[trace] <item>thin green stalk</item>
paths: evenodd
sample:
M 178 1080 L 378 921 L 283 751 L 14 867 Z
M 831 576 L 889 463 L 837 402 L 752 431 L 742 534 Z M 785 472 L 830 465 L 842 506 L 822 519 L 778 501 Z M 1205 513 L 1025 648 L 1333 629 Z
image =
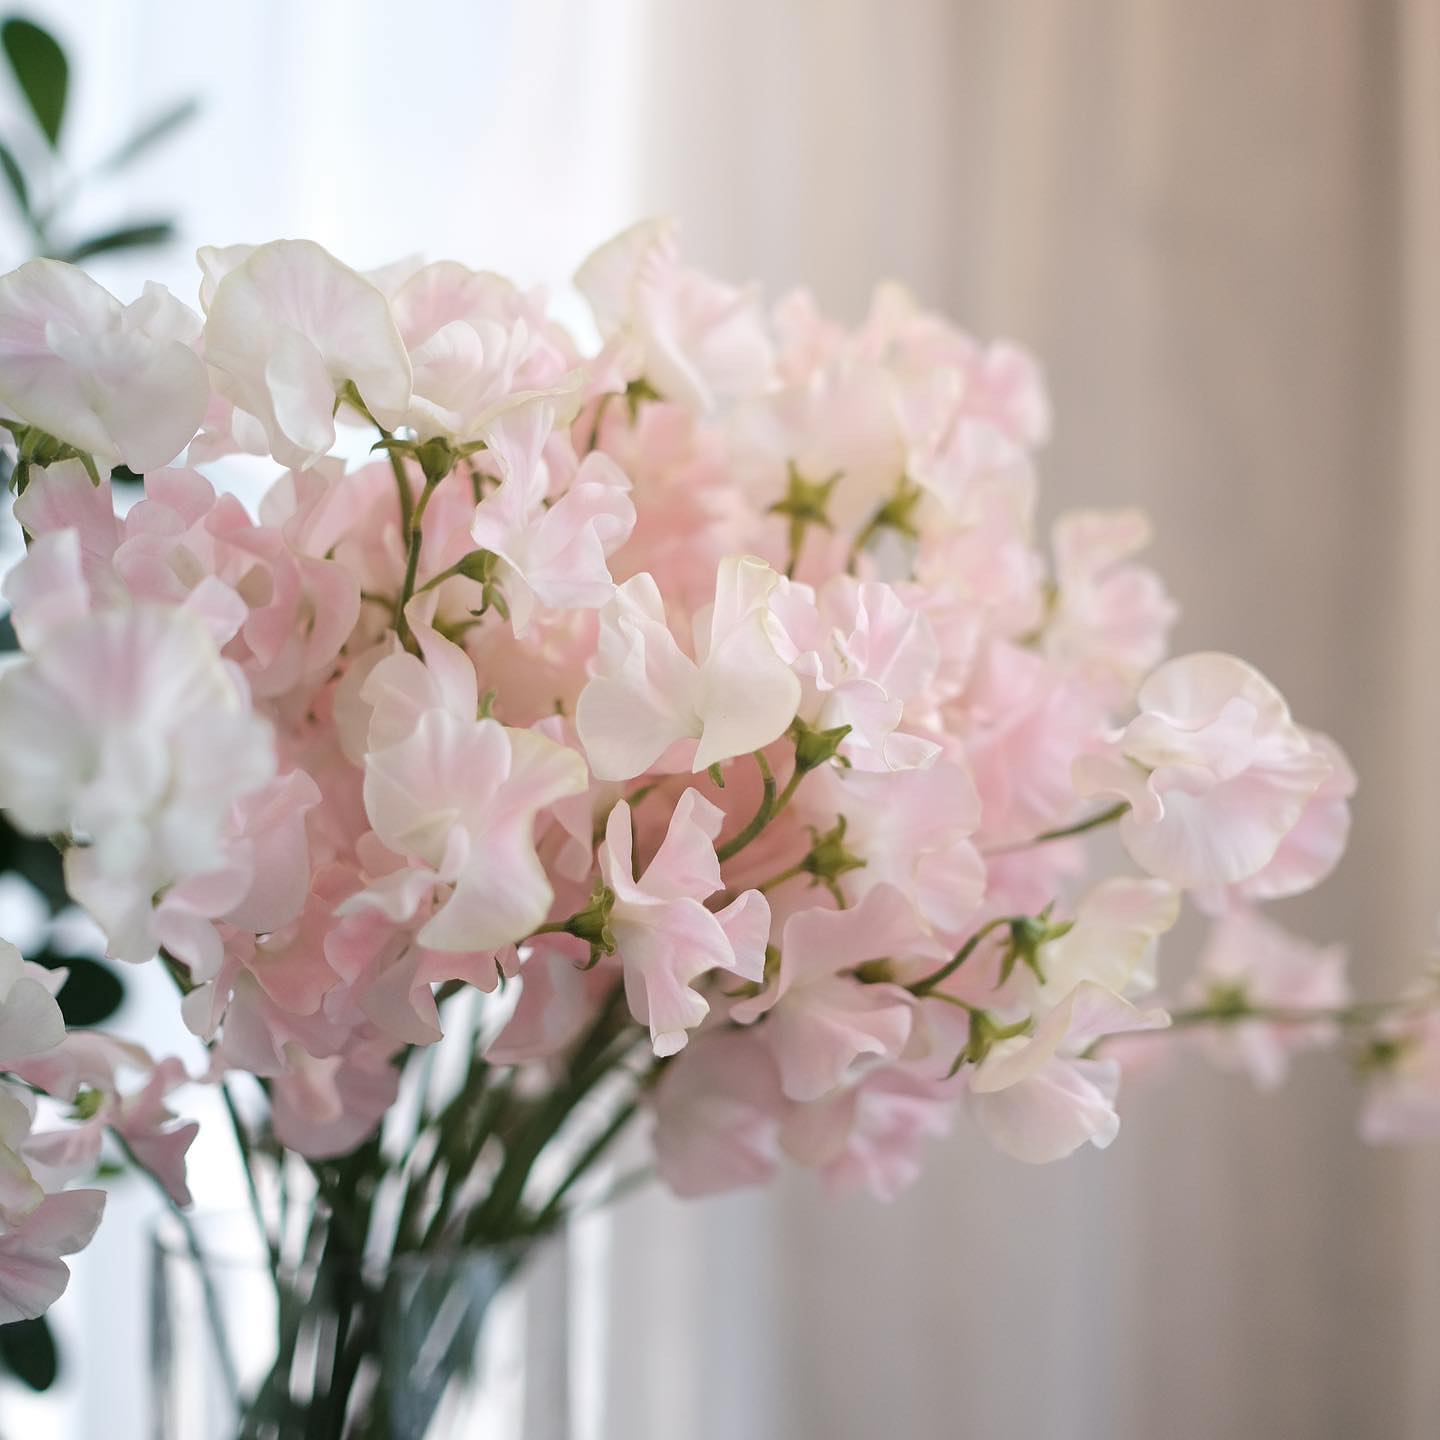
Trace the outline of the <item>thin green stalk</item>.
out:
M 760 835 L 771 822 L 781 814 L 788 805 L 806 772 L 797 764 L 785 786 L 777 795 L 775 778 L 762 751 L 754 751 L 754 756 L 761 773 L 763 790 L 760 805 L 746 826 L 727 842 L 717 848 L 717 859 L 722 863 L 734 857 Z
M 788 881 L 806 872 L 806 861 L 802 859 L 761 883 L 753 887 L 763 893 L 767 893 Z
M 514 1231 L 517 1214 L 533 1164 L 574 1111 L 581 1099 L 601 1080 L 636 1040 L 627 1017 L 620 1019 L 624 997 L 622 985 L 616 983 L 591 1026 L 572 1052 L 565 1078 L 536 1113 L 533 1123 L 509 1147 L 488 1198 L 477 1210 L 466 1230 L 466 1238 L 501 1237 Z M 616 1032 L 617 1018 L 621 1028 Z
M 400 509 L 401 535 L 407 539 L 411 533 L 413 521 L 414 501 L 403 455 L 392 448 L 388 453 L 397 488 Z
M 423 539 L 422 525 L 425 512 L 440 481 L 427 479 L 420 498 L 409 521 L 406 569 L 401 591 L 396 604 L 396 630 L 403 644 L 413 651 L 414 642 L 405 610 L 414 594 Z
M 1421 1012 L 1436 1003 L 1434 997 L 1359 1003 L 1344 1007 L 1252 1006 L 1248 1005 L 1199 1007 L 1170 1013 L 1171 1028 L 1182 1028 L 1210 1024 L 1221 1025 L 1252 1021 L 1282 1025 L 1304 1025 L 1326 1023 L 1347 1027 L 1366 1027 L 1393 1016 Z
M 922 998 L 932 992 L 966 962 L 985 938 L 999 928 L 1011 924 L 1014 917 L 998 917 L 988 922 L 966 941 L 951 959 L 930 975 L 908 987 L 912 994 Z
M 638 1111 L 639 1100 L 631 1097 L 616 1113 L 605 1127 L 586 1147 L 536 1217 L 533 1228 L 538 1233 L 543 1232 L 558 1216 L 565 1197 L 618 1138 Z
M 231 1123 L 244 1172 L 248 1196 L 257 1227 L 269 1254 L 272 1277 L 278 1291 L 281 1260 L 278 1241 L 267 1224 L 254 1170 L 254 1153 L 251 1141 L 227 1084 L 223 1080 L 218 1088 Z
M 987 850 L 986 854 L 1006 854 L 1027 849 L 1035 845 L 1071 838 L 1115 822 L 1124 816 L 1130 808 L 1128 801 L 1122 801 L 1104 810 L 1071 825 L 1042 832 L 1028 840 Z

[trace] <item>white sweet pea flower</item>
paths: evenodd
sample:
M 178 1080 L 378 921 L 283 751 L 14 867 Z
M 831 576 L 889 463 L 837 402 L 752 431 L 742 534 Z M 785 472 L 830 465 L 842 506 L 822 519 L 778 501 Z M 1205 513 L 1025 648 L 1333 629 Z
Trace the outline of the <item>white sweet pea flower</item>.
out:
M 497 577 L 517 635 L 524 632 L 537 605 L 550 609 L 599 609 L 616 592 L 606 559 L 628 539 L 636 520 L 626 477 L 609 457 L 594 451 L 579 465 L 563 494 L 551 498 L 552 473 L 543 452 L 556 420 L 553 402 L 544 398 L 511 411 L 487 429 L 488 447 L 500 468 L 501 484 L 477 507 L 471 533 L 476 545 L 495 554 L 503 562 Z
M 602 613 L 599 647 L 590 678 L 578 701 L 575 723 L 595 775 L 604 780 L 624 780 L 643 773 L 680 741 L 697 741 L 686 760 L 697 773 L 720 761 L 764 747 L 782 735 L 795 716 L 800 699 L 800 683 L 777 649 L 778 627 L 769 602 L 782 577 L 755 557 L 732 557 L 722 561 L 717 574 L 714 605 L 696 615 L 696 659 L 685 655 L 667 626 L 661 592 L 647 572 L 627 580 Z
M 554 893 L 535 849 L 534 829 L 537 813 L 586 788 L 588 776 L 580 755 L 532 730 L 505 727 L 493 719 L 479 719 L 475 669 L 463 650 L 431 632 L 417 631 L 427 661 L 402 652 L 381 660 L 371 672 L 362 691 L 373 707 L 364 785 L 365 810 L 376 836 L 394 855 L 410 862 L 380 877 L 341 908 L 341 913 L 372 907 L 398 920 L 412 918 L 423 901 L 439 890 L 438 903 L 416 936 L 422 946 L 446 952 L 487 952 L 523 939 L 546 919 Z
M 352 381 L 374 419 L 390 430 L 405 420 L 411 396 L 411 362 L 383 293 L 312 241 L 284 240 L 257 247 L 226 270 L 234 255 L 206 252 L 207 286 L 223 270 L 210 295 L 204 333 L 205 356 L 220 392 L 264 427 L 275 459 L 302 470 L 326 455 L 335 443 L 335 401 Z
M 1136 699 L 1140 714 L 1102 748 L 1075 761 L 1074 782 L 1080 795 L 1120 797 L 1130 805 L 1119 826 L 1121 839 L 1134 860 L 1151 874 L 1182 888 L 1230 885 L 1251 877 L 1269 864 L 1332 769 L 1332 760 L 1310 735 L 1296 725 L 1280 692 L 1255 669 L 1233 656 L 1211 653 L 1179 657 L 1161 666 L 1143 684 Z
M 0 939 L 0 1068 L 10 1069 L 19 1061 L 53 1048 L 65 1038 L 63 1015 L 54 996 L 65 976 L 24 960 L 16 946 Z
M 544 315 L 543 296 L 525 294 L 506 278 L 446 260 L 419 268 L 395 290 L 391 303 L 396 324 L 411 357 L 414 389 L 405 422 L 423 439 L 442 436 L 461 444 L 480 439 L 500 414 L 543 395 L 563 400 L 562 420 L 569 422 L 580 404 L 579 356 L 567 334 Z
M 1070 926 L 1040 949 L 1040 963 L 1045 977 L 1039 993 L 1046 1003 L 1055 1004 L 1083 981 L 1093 981 L 1119 994 L 1137 994 L 1152 991 L 1156 982 L 1154 963 L 1159 937 L 1175 925 L 1181 901 L 1177 891 L 1162 881 L 1131 877 L 1115 877 L 1100 883 L 1080 900 Z
M 599 856 L 601 872 L 613 899 L 607 918 L 617 957 L 622 961 L 628 1003 L 637 1020 L 649 1026 L 655 1055 L 670 1056 L 686 1046 L 689 1031 L 702 1023 L 710 1008 L 691 983 L 717 967 L 756 983 L 762 979 L 770 922 L 769 904 L 757 890 L 747 890 L 719 912 L 708 910 L 703 902 L 724 887 L 713 844 L 723 822 L 722 812 L 694 790 L 686 790 L 677 803 L 659 850 L 639 878 L 634 878 L 634 842 L 631 810 L 623 800 L 611 810 Z
M 30 425 L 110 465 L 122 463 L 140 473 L 166 465 L 191 441 L 204 417 L 209 388 L 204 365 L 192 347 L 200 331 L 197 317 L 159 285 L 149 284 L 139 299 L 126 307 L 75 266 L 42 258 L 0 277 L 0 417 Z
M 704 411 L 734 399 L 763 393 L 774 384 L 775 359 L 760 296 L 754 288 L 736 288 L 678 264 L 674 221 L 662 220 L 638 224 L 600 247 L 585 261 L 575 277 L 576 286 L 590 303 L 603 338 L 632 340 L 641 358 L 641 374 L 662 396 Z
M 32 656 L 0 673 L 0 803 L 27 834 L 72 836 L 77 843 L 66 854 L 66 879 L 72 895 L 92 911 L 119 959 L 143 960 L 153 955 L 156 941 L 151 924 L 156 898 L 178 881 L 220 869 L 225 864 L 224 827 L 235 802 L 267 781 L 275 765 L 271 729 L 252 712 L 237 672 L 222 661 L 201 620 L 186 610 L 148 605 L 87 615 L 46 630 Z
M 938 646 L 928 618 L 905 604 L 892 586 L 880 581 L 860 582 L 844 574 L 831 579 L 817 595 L 809 586 L 787 583 L 773 605 L 783 629 L 782 655 L 803 681 L 800 717 L 815 730 L 826 730 L 848 724 L 850 731 L 839 752 L 858 769 L 895 771 L 932 765 L 941 747 L 931 740 L 900 730 L 908 705 L 925 710 L 938 665 Z
M 1039 1022 L 1032 1034 L 997 1040 L 969 1077 L 969 1109 L 985 1135 L 1001 1150 L 1027 1163 L 1045 1163 L 1066 1157 L 1087 1142 L 1105 1149 L 1117 1135 L 1120 1121 L 1114 1107 L 1120 1076 L 1118 1061 L 1082 1058 L 1092 1043 L 1108 1034 L 1168 1027 L 1169 1017 L 1163 1010 L 1141 1011 L 1102 986 L 1085 980 Z

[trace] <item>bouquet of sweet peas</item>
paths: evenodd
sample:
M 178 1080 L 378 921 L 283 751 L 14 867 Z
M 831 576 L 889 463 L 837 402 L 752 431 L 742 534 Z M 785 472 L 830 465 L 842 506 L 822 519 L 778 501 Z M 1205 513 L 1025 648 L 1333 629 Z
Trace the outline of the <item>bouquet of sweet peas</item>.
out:
M 636 1117 L 647 1117 L 658 1174 L 684 1196 L 764 1181 L 784 1159 L 888 1197 L 915 1178 L 924 1144 L 962 1110 L 994 1145 L 1032 1162 L 1113 1140 L 1124 1033 L 1166 1027 L 1153 958 L 1186 893 L 1219 921 L 1181 1012 L 1221 1057 L 1276 1079 L 1291 1049 L 1357 1030 L 1374 1087 L 1366 1124 L 1378 1136 L 1423 1132 L 1440 1113 L 1440 1043 L 1425 988 L 1385 1008 L 1351 1004 L 1340 955 L 1285 935 L 1255 907 L 1320 881 L 1344 848 L 1353 776 L 1335 743 L 1295 723 L 1277 689 L 1241 659 L 1209 653 L 1164 659 L 1174 605 L 1140 562 L 1148 526 L 1135 511 L 1068 513 L 1037 541 L 1034 457 L 1050 422 L 1038 368 L 1016 347 L 980 344 L 887 286 L 857 329 L 842 329 L 801 292 L 775 305 L 684 266 L 668 224 L 645 224 L 608 243 L 578 273 L 600 340 L 587 351 L 547 313 L 545 296 L 449 261 L 359 274 L 306 240 L 201 250 L 200 317 L 156 285 L 125 306 L 73 267 L 37 260 L 0 279 L 0 411 L 25 554 L 4 585 L 23 654 L 0 673 L 0 802 L 16 825 L 61 847 L 68 889 L 121 961 L 163 965 L 210 1060 L 205 1074 L 60 1020 L 56 973 L 0 952 L 0 1320 L 40 1314 L 99 1221 L 103 1192 L 82 1185 L 110 1139 L 183 1206 L 190 1125 L 173 1112 L 172 1092 L 198 1082 L 224 1091 L 265 1228 L 268 1195 L 298 1165 L 338 1244 L 384 1254 L 535 1240 L 559 1225 Z M 270 459 L 274 478 L 254 513 L 202 472 L 235 452 Z M 1097 876 L 1090 832 L 1114 826 L 1127 861 Z M 143 479 L 143 497 L 117 514 L 116 479 Z

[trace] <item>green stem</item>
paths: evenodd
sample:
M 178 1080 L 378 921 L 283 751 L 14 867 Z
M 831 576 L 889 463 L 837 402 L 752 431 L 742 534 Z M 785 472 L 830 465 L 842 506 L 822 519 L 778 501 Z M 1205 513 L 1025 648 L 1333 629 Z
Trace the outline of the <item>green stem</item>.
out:
M 222 1080 L 218 1088 L 231 1123 L 244 1172 L 248 1196 L 257 1227 L 268 1251 L 273 1279 L 278 1291 L 280 1281 L 280 1253 L 278 1241 L 272 1234 L 266 1220 L 254 1169 L 254 1151 L 249 1136 L 227 1084 Z
M 586 1147 L 539 1213 L 532 1228 L 539 1234 L 552 1224 L 559 1214 L 565 1197 L 603 1155 L 620 1135 L 638 1111 L 639 1105 L 638 1099 L 632 1098 L 622 1105 L 606 1126 Z
M 769 879 L 753 887 L 763 893 L 767 893 L 788 881 L 806 872 L 806 863 L 804 859 L 788 867 Z
M 411 532 L 414 503 L 403 455 L 392 448 L 388 453 L 398 492 L 400 511 L 400 527 L 402 537 L 408 538 Z
M 532 1124 L 510 1146 L 489 1196 L 466 1228 L 466 1239 L 501 1238 L 516 1232 L 518 1216 L 526 1184 L 535 1161 L 571 1116 L 579 1103 L 634 1043 L 638 1035 L 624 1014 L 624 986 L 615 984 L 587 1032 L 576 1045 L 567 1068 L 566 1078 L 540 1107 Z
M 920 998 L 928 995 L 960 968 L 970 957 L 985 938 L 1001 927 L 1013 923 L 1014 917 L 996 917 L 988 922 L 969 938 L 950 960 L 930 975 L 908 987 L 912 994 Z
M 1009 845 L 997 847 L 985 853 L 992 854 L 1005 854 L 1026 849 L 1038 844 L 1047 843 L 1077 836 L 1117 821 L 1125 815 L 1130 808 L 1129 802 L 1121 801 L 1106 809 L 1071 825 L 1042 832 L 1028 840 Z
M 439 484 L 439 480 L 427 480 L 409 523 L 406 569 L 401 591 L 396 603 L 396 629 L 402 643 L 409 649 L 414 650 L 415 646 L 405 609 L 414 595 L 423 538 L 422 524 L 425 512 L 432 497 Z
M 761 773 L 763 789 L 761 802 L 754 815 L 744 828 L 729 841 L 717 848 L 717 859 L 722 863 L 732 858 L 756 839 L 773 820 L 781 814 L 790 802 L 806 772 L 797 764 L 785 786 L 777 795 L 775 778 L 762 751 L 755 751 L 754 756 Z
M 1365 1027 L 1395 1015 L 1422 1012 L 1435 1004 L 1434 997 L 1358 1003 L 1347 1007 L 1225 1006 L 1199 1007 L 1170 1013 L 1171 1028 L 1182 1028 L 1210 1024 L 1223 1025 L 1249 1021 L 1256 1021 L 1281 1025 L 1299 1025 L 1331 1023 L 1343 1026 Z

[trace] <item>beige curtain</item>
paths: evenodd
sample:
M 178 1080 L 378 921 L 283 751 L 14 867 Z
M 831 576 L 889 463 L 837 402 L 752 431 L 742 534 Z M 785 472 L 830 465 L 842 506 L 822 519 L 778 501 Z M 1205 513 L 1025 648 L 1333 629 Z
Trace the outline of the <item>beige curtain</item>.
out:
M 1177 644 L 1243 652 L 1281 683 L 1300 716 L 1337 734 L 1362 774 L 1351 856 L 1333 884 L 1283 915 L 1288 924 L 1348 943 L 1362 993 L 1392 989 L 1431 945 L 1440 898 L 1440 285 L 1440 6 L 1425 0 L 657 0 L 647 7 L 640 178 L 644 208 L 684 215 L 691 251 L 732 275 L 813 284 L 826 304 L 855 317 L 873 280 L 893 273 L 980 333 L 1020 337 L 1049 363 L 1059 426 L 1043 470 L 1051 505 L 1141 503 L 1157 520 L 1156 560 L 1185 608 Z M 1301 1062 L 1285 1092 L 1267 1098 L 1194 1062 L 1168 1083 L 1133 1096 L 1114 1149 L 1038 1172 L 999 1159 L 962 1131 L 902 1202 L 824 1204 L 803 1177 L 774 1193 L 682 1210 L 655 1196 L 631 1203 L 611 1237 L 624 1281 L 614 1307 L 608 1435 L 760 1440 L 969 1439 L 1433 1436 L 1440 1432 L 1440 1193 L 1435 1155 L 1367 1150 L 1354 1136 L 1354 1096 L 1339 1056 Z M 1171 974 L 1184 970 L 1193 932 L 1170 949 Z

